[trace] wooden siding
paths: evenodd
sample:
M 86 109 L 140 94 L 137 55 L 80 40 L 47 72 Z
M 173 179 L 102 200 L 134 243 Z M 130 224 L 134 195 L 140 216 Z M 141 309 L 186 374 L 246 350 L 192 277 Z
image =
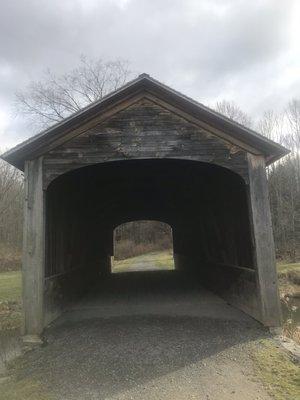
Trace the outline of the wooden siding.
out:
M 144 99 L 126 109 L 118 113 L 107 121 L 72 139 L 46 154 L 44 158 L 44 187 L 48 186 L 53 179 L 69 171 L 88 165 L 110 161 L 133 159 L 182 159 L 193 160 L 216 164 L 229 169 L 237 173 L 247 182 L 248 178 L 246 152 L 184 119 L 149 100 Z

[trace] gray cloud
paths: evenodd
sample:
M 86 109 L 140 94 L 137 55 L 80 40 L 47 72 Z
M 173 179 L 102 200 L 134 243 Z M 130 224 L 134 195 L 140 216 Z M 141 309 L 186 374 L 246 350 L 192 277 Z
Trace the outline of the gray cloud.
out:
M 258 115 L 260 110 L 283 105 L 291 96 L 299 96 L 300 77 L 292 77 L 290 70 L 299 70 L 300 56 L 293 53 L 290 28 L 295 14 L 296 1 L 264 0 L 247 1 L 243 0 L 102 0 L 54 0 L 50 1 L 32 0 L 2 2 L 0 20 L 0 146 L 9 145 L 31 134 L 23 119 L 12 117 L 12 104 L 15 91 L 24 87 L 31 80 L 39 79 L 47 67 L 59 73 L 75 66 L 81 54 L 109 59 L 118 57 L 130 60 L 132 69 L 137 72 L 148 72 L 156 78 L 201 101 L 211 104 L 217 99 L 225 98 L 236 101 L 247 111 Z

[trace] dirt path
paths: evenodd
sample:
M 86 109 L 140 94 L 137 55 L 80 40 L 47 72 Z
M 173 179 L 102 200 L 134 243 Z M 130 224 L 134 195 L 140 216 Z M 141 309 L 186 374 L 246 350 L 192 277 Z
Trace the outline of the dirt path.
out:
M 267 400 L 271 399 L 254 376 L 251 356 L 252 347 L 258 340 L 267 336 L 267 332 L 256 322 L 229 306 L 218 297 L 177 277 L 168 281 L 168 291 L 158 285 L 164 280 L 148 277 L 144 285 L 139 282 L 140 278 L 130 279 L 116 277 L 97 289 L 81 303 L 76 305 L 46 332 L 47 345 L 25 355 L 14 371 L 17 380 L 22 387 L 31 384 L 42 389 L 42 395 L 27 398 L 33 399 L 78 400 L 121 400 L 138 399 L 185 400 L 191 399 L 204 400 Z
M 168 251 L 161 251 L 159 252 L 153 252 L 130 258 L 123 260 L 114 260 L 113 265 L 112 272 L 128 272 L 147 271 L 170 270 L 174 269 L 174 261 L 172 253 Z

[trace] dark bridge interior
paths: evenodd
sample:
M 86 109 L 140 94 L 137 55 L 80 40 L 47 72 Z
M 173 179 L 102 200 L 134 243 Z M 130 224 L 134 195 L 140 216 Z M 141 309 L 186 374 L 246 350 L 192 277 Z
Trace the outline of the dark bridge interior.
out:
M 65 174 L 54 180 L 47 189 L 46 236 L 46 319 L 50 321 L 57 316 L 63 307 L 78 296 L 84 294 L 96 281 L 105 280 L 110 271 L 110 258 L 113 254 L 113 231 L 115 227 L 124 222 L 135 220 L 158 220 L 169 224 L 173 231 L 173 246 L 177 273 L 192 276 L 194 281 L 214 291 L 233 304 L 254 316 L 257 311 L 256 287 L 251 233 L 247 200 L 247 188 L 242 178 L 229 170 L 212 164 L 182 160 L 127 160 L 129 161 L 110 162 L 84 167 Z

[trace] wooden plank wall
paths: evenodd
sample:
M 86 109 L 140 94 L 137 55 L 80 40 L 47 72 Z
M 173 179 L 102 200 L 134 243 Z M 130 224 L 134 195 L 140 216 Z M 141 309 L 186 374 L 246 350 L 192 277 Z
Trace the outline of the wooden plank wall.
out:
M 144 99 L 117 114 L 106 122 L 102 123 L 51 151 L 44 158 L 44 185 L 48 186 L 51 181 L 60 175 L 79 167 L 103 162 L 130 159 L 183 159 L 194 160 L 212 163 L 225 167 L 239 174 L 247 181 L 248 177 L 248 169 L 246 159 L 246 152 L 208 132 L 196 125 L 152 102 Z
M 47 218 L 46 229 L 46 253 L 45 276 L 44 305 L 44 322 L 46 326 L 53 320 L 60 315 L 69 304 L 84 295 L 100 274 L 98 263 L 101 259 L 101 232 L 95 232 L 95 225 L 93 220 L 87 211 L 86 203 L 83 196 L 76 196 L 75 193 L 80 193 L 80 180 L 76 184 L 76 189 L 70 183 L 67 179 L 56 183 L 55 187 L 48 188 L 47 193 L 47 201 L 46 214 Z

